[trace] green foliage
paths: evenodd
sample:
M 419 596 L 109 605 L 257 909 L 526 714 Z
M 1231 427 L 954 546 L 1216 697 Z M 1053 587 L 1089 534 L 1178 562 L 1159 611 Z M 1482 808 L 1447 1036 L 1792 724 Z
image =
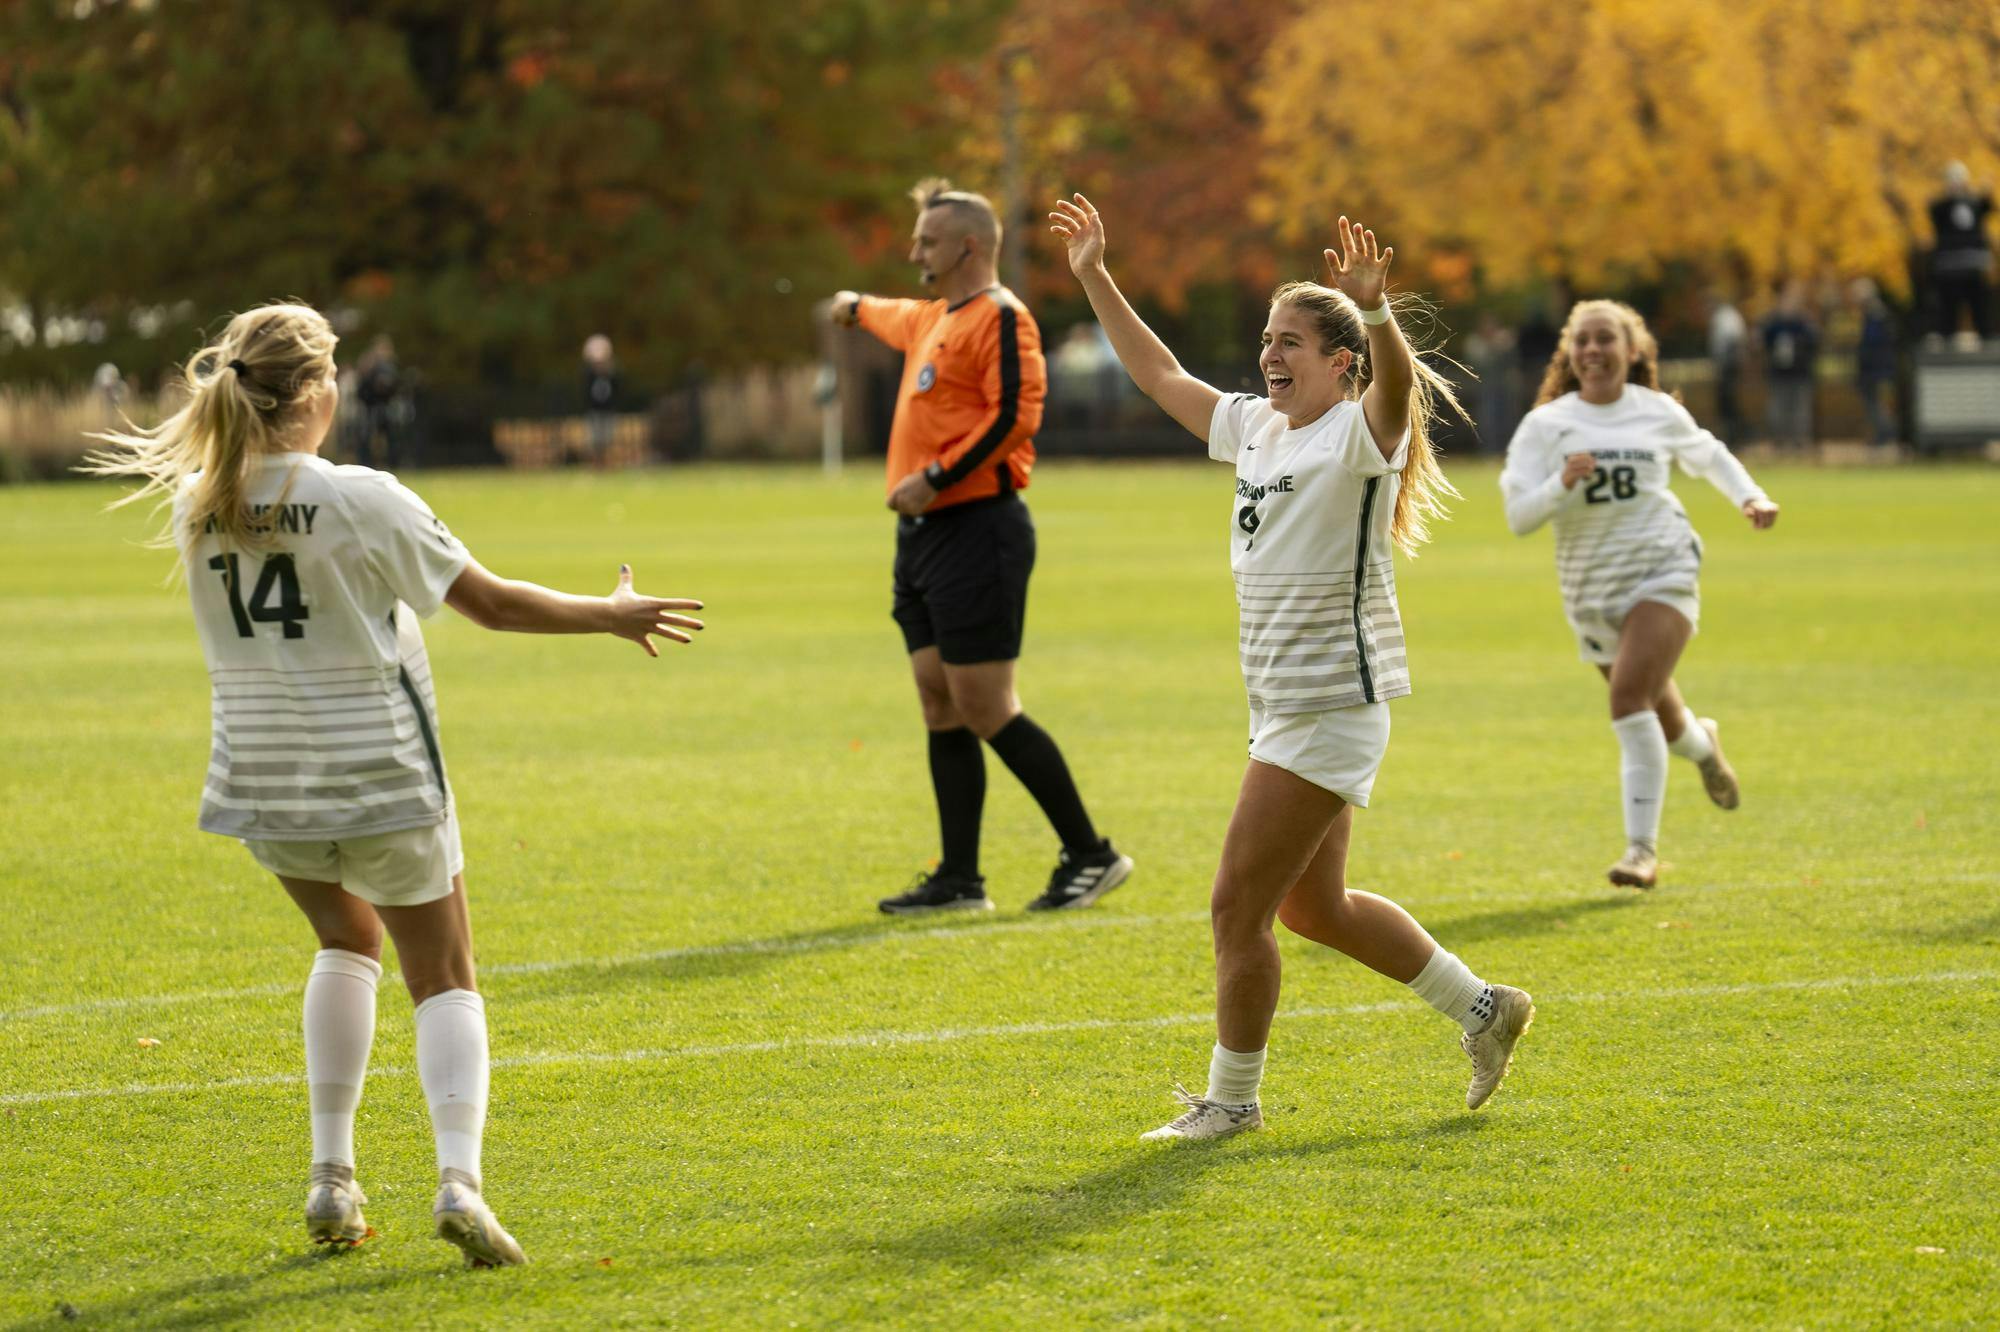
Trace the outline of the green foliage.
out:
M 1561 623 L 1547 538 L 1507 535 L 1490 466 L 1453 469 L 1466 501 L 1401 581 L 1416 684 L 1351 855 L 1351 883 L 1399 899 L 1477 969 L 1533 988 L 1542 1011 L 1504 1091 L 1471 1117 L 1452 1026 L 1350 961 L 1288 937 L 1262 1134 L 1183 1151 L 1134 1140 L 1170 1114 L 1169 1079 L 1200 1083 L 1211 1038 L 1206 894 L 1244 758 L 1226 547 L 1227 468 L 1047 466 L 1031 493 L 1042 542 L 1021 685 L 1031 712 L 1061 740 L 1099 822 L 1138 858 L 1136 878 L 1085 914 L 1026 918 L 1055 852 L 1044 822 L 995 761 L 984 863 L 1002 910 L 986 921 L 885 922 L 871 904 L 934 853 L 921 727 L 887 604 L 891 533 L 876 475 L 716 468 L 638 476 L 420 475 L 414 483 L 490 568 L 575 589 L 608 588 L 622 559 L 647 589 L 707 597 L 710 632 L 657 663 L 616 641 L 490 635 L 446 613 L 428 625 L 498 1063 L 487 1143 L 488 1192 L 535 1262 L 523 1271 L 468 1273 L 426 1232 L 433 1169 L 404 996 L 390 980 L 357 1137 L 378 1240 L 327 1261 L 300 1242 L 307 1150 L 297 1003 L 312 944 L 296 913 L 238 846 L 192 827 L 207 737 L 207 685 L 183 597 L 98 486 L 0 491 L 0 611 L 10 625 L 0 869 L 0 1324 L 175 1326 L 1124 1326 L 1629 1328 L 1979 1326 L 2000 1278 L 1993 1031 L 2000 1020 L 1993 701 L 2000 642 L 1974 609 L 2000 598 L 1989 523 L 2000 489 L 1992 469 L 1759 469 L 1786 515 L 1757 535 L 1706 488 L 1682 486 L 1706 545 L 1704 624 L 1678 676 L 1694 706 L 1718 716 L 1747 795 L 1733 815 L 1707 807 L 1685 762 L 1671 776 L 1660 890 L 1620 894 L 1600 877 L 1622 843 L 1604 691 Z
M 778 12 L 716 0 L 576 6 L 551 0 L 486 0 L 454 5 L 322 0 L 179 0 L 100 7 L 85 18 L 44 0 L 8 7 L 0 32 L 0 287 L 40 313 L 101 319 L 113 337 L 100 347 L 0 349 L 0 379 L 82 375 L 106 356 L 148 375 L 192 348 L 199 331 L 184 322 L 151 341 L 125 331 L 130 310 L 185 302 L 197 321 L 281 295 L 357 310 L 368 326 L 403 338 L 405 358 L 436 381 L 568 379 L 586 334 L 610 333 L 630 373 L 659 383 L 693 359 L 725 366 L 811 354 L 811 301 L 858 278 L 854 244 L 886 209 L 903 225 L 896 195 L 947 146 L 948 128 L 923 98 L 936 63 L 979 44 L 998 2 L 915 5 L 884 0 L 809 0 Z

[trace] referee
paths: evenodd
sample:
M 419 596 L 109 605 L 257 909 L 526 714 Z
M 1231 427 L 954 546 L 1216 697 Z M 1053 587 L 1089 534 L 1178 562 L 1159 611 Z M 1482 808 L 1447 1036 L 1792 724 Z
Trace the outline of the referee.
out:
M 891 915 L 992 907 L 977 860 L 986 780 L 981 740 L 986 741 L 1037 801 L 1063 844 L 1058 862 L 1033 910 L 1087 907 L 1128 877 L 1134 864 L 1097 833 L 1055 740 L 1024 713 L 1014 683 L 1036 546 L 1033 522 L 1018 493 L 1028 485 L 1047 384 L 1038 327 L 1020 300 L 996 280 L 1001 224 L 989 200 L 933 178 L 911 191 L 919 212 L 910 255 L 933 299 L 912 301 L 838 292 L 831 307 L 836 324 L 862 327 L 906 358 L 888 449 L 888 506 L 899 514 L 892 605 L 910 657 L 926 729 L 942 844 L 939 866 L 878 905 Z

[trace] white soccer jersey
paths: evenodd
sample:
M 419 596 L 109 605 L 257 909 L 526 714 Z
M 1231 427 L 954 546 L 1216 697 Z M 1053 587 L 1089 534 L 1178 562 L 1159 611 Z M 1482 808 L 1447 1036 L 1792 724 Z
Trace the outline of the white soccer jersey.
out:
M 1396 597 L 1390 528 L 1408 444 L 1407 432 L 1389 460 L 1375 444 L 1358 401 L 1341 402 L 1312 424 L 1298 430 L 1262 396 L 1225 395 L 1214 409 L 1208 440 L 1211 458 L 1236 464 L 1236 483 L 1230 510 L 1231 559 L 1240 611 L 1240 658 L 1250 705 L 1268 714 L 1316 712 L 1397 698 L 1412 692 Z
M 225 551 L 218 533 L 185 531 L 185 487 L 175 506 L 174 524 L 211 680 L 213 745 L 200 814 L 202 829 L 249 840 L 315 840 L 376 834 L 438 823 L 450 807 L 429 665 L 416 617 L 434 614 L 470 557 L 421 499 L 386 473 L 294 453 L 254 459 L 244 498 L 252 506 L 279 505 L 275 538 L 269 549 Z
M 1521 422 L 1510 443 L 1500 480 L 1511 530 L 1522 536 L 1553 519 L 1557 568 L 1565 607 L 1573 620 L 1580 614 L 1621 617 L 1629 611 L 1637 588 L 1681 571 L 1692 593 L 1700 559 L 1700 543 L 1682 506 L 1670 489 L 1671 463 L 1711 483 L 1737 506 L 1765 494 L 1721 441 L 1698 424 L 1670 394 L 1629 384 L 1614 404 L 1591 405 L 1573 391 L 1533 410 Z M 1579 452 L 1593 453 L 1598 463 L 1595 473 L 1566 490 L 1560 481 L 1566 455 Z

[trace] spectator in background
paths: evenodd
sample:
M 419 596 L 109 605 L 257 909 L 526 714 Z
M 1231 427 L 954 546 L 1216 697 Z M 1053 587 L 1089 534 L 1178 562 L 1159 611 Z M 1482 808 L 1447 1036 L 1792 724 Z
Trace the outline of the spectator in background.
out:
M 122 414 L 129 392 L 127 382 L 115 364 L 107 362 L 99 366 L 93 375 L 93 388 L 113 419 Z
M 1073 325 L 1049 361 L 1056 401 L 1061 404 L 1066 422 L 1098 429 L 1112 424 L 1119 390 L 1126 376 L 1101 325 L 1091 320 Z
M 1781 447 L 1805 449 L 1813 440 L 1814 363 L 1818 344 L 1818 332 L 1807 312 L 1799 283 L 1789 281 L 1781 290 L 1772 312 L 1763 320 L 1762 337 L 1765 355 L 1768 430 L 1771 442 Z
M 359 438 L 358 457 L 363 465 L 380 468 L 394 468 L 402 456 L 401 428 L 403 412 L 399 403 L 404 391 L 404 377 L 391 338 L 385 333 L 374 340 L 360 362 L 357 395 L 363 407 L 364 429 Z
M 599 468 L 607 465 L 614 434 L 615 418 L 614 407 L 619 393 L 619 382 L 612 343 L 604 334 L 594 334 L 582 345 L 583 381 L 588 439 L 592 459 Z
M 1514 333 L 1505 327 L 1493 313 L 1483 313 L 1465 344 L 1467 365 L 1478 378 L 1476 433 L 1482 449 L 1502 446 L 1501 442 L 1510 437 L 1515 423 L 1515 379 L 1520 370 Z
M 1983 342 L 1989 335 L 1988 288 L 1994 257 L 1986 234 L 1986 222 L 1993 206 L 1990 184 L 1974 190 L 1968 169 L 1960 162 L 1951 162 L 1944 170 L 1945 190 L 1928 205 L 1936 242 L 1931 261 L 1931 278 L 1937 315 L 1936 334 L 1949 339 L 1959 334 L 1962 312 L 1969 313 L 1974 333 Z
M 1708 349 L 1713 371 L 1717 433 L 1725 441 L 1743 442 L 1748 432 L 1741 405 L 1741 384 L 1749 332 L 1746 320 L 1726 291 L 1718 288 L 1709 293 L 1710 315 L 1708 330 Z
M 1895 439 L 1897 413 L 1895 404 L 1896 352 L 1895 335 L 1891 314 L 1872 278 L 1859 277 L 1850 286 L 1850 297 L 1859 312 L 1860 323 L 1856 349 L 1856 383 L 1868 414 L 1871 445 L 1882 445 Z M 1884 402 L 1884 390 L 1888 392 L 1888 403 Z

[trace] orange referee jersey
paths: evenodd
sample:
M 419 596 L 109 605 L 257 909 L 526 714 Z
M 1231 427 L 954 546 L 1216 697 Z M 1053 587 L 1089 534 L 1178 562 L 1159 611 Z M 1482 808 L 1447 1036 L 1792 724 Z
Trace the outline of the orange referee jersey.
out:
M 950 307 L 943 301 L 862 297 L 857 311 L 860 325 L 906 358 L 888 449 L 887 489 L 913 472 L 927 471 L 940 494 L 930 511 L 1028 486 L 1035 455 L 1032 440 L 1042 420 L 1047 380 L 1038 326 L 1021 302 L 1005 287 L 993 286 Z

